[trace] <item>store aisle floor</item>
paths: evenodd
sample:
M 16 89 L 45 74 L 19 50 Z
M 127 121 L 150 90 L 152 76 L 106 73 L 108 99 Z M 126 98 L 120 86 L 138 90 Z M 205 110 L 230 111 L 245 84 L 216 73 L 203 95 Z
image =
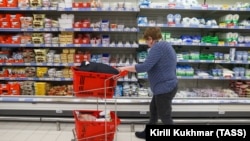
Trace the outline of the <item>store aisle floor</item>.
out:
M 60 128 L 61 128 L 58 132 L 56 123 L 50 122 L 51 123 L 37 122 L 18 122 L 0 121 L 0 141 L 70 141 L 74 138 L 73 135 L 72 130 L 74 127 L 74 123 L 60 123 Z M 114 141 L 144 141 L 140 139 L 139 139 L 134 136 L 134 132 L 131 132 L 131 129 L 129 125 L 120 125 L 117 132 L 115 136 Z M 142 130 L 144 126 L 140 125 L 136 125 L 135 128 L 137 130 Z

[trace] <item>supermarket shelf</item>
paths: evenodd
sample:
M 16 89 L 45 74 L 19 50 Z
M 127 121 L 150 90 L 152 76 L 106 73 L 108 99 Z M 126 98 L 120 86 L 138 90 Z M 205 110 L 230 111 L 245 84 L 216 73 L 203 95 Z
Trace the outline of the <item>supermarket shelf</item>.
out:
M 6 7 L 2 7 L 1 6 L 0 11 L 56 11 L 57 9 L 57 7 L 12 7 L 14 8 Z
M 221 44 L 216 45 L 218 44 L 203 43 L 186 43 L 178 42 L 176 43 L 172 43 L 173 46 L 193 46 L 208 47 L 238 47 L 236 48 L 241 47 L 250 47 L 250 44 L 225 44 L 219 45 Z M 146 46 L 146 44 L 141 43 L 138 45 Z
M 73 31 L 90 32 L 139 32 L 139 29 L 137 28 L 130 28 L 118 29 L 114 29 L 106 28 L 108 29 L 98 28 L 59 28 L 56 27 L 52 28 L 0 28 L 0 32 L 34 32 L 32 31 L 37 32 L 37 31 L 44 32 L 53 32 L 66 31 L 70 31 L 75 32 Z
M 152 6 L 148 5 L 150 6 L 144 5 L 140 6 L 140 10 L 185 10 L 192 11 L 190 10 L 201 11 L 239 11 L 237 12 L 244 11 L 250 11 L 250 8 L 235 8 L 225 7 L 219 6 L 215 7 L 207 5 L 203 5 L 190 7 L 191 6 L 187 7 L 189 6 L 186 7 L 182 6 L 177 6 L 173 4 L 167 4 L 165 5 L 160 5 Z
M 25 77 L 0 77 L 0 80 L 11 81 L 73 81 L 73 78 L 41 78 Z M 246 80 L 250 80 L 250 77 L 234 77 L 228 78 L 222 77 L 206 76 L 177 76 L 178 79 L 191 79 L 208 80 L 244 80 L 242 81 Z M 148 79 L 146 78 L 139 77 L 136 79 L 128 79 L 122 78 L 117 81 L 124 82 L 135 82 L 139 80 L 137 79 Z
M 242 81 L 246 80 L 250 80 L 250 77 L 227 77 L 229 78 L 222 77 L 208 76 L 177 76 L 178 79 L 202 79 L 217 80 L 244 80 Z
M 8 8 L 2 7 L 1 6 L 0 11 L 63 11 L 68 12 L 72 11 L 77 12 L 77 11 L 82 12 L 95 12 L 93 11 L 102 12 L 139 12 L 139 8 L 132 8 L 128 9 L 122 8 L 121 9 L 115 8 L 65 8 L 49 7 L 20 7 Z
M 242 81 L 246 80 L 250 80 L 250 77 L 224 77 L 220 76 L 222 77 L 216 76 L 177 76 L 178 79 L 184 79 L 188 80 L 189 79 L 204 80 L 244 80 Z M 138 79 L 148 79 L 143 77 L 142 77 L 138 77 Z
M 208 119 L 200 118 L 196 118 L 194 119 L 190 118 L 186 118 L 178 119 L 180 118 L 175 118 L 173 119 L 175 124 L 216 124 L 231 124 L 229 125 L 236 124 L 250 124 L 250 120 L 246 118 L 236 118 L 238 119 L 233 118 L 227 119 L 229 118 L 220 118 L 216 119 L 206 118 Z M 35 122 L 57 122 L 59 125 L 59 122 L 63 122 L 65 123 L 69 122 L 70 123 L 74 123 L 75 121 L 76 120 L 72 117 L 32 117 L 18 116 L 12 117 L 14 116 L 0 116 L 0 121 L 16 121 Z M 133 125 L 136 124 L 145 124 L 149 121 L 148 120 L 147 118 L 143 119 L 133 118 L 120 118 L 121 122 L 121 124 L 132 124 L 131 127 L 133 131 Z M 160 120 L 159 122 L 161 122 Z
M 99 105 L 100 104 L 105 104 L 103 103 L 112 104 L 116 104 L 114 103 L 121 104 L 149 104 L 151 99 L 151 97 L 116 97 L 109 99 L 88 98 L 79 98 L 72 96 L 29 96 L 25 95 L 15 96 L 8 96 L 0 95 L 0 102 L 26 102 L 51 103 L 70 103 L 79 104 L 83 103 L 88 104 L 96 104 L 98 100 Z M 241 97 L 233 98 L 221 97 L 201 98 L 194 98 L 190 97 L 188 98 L 176 98 L 173 100 L 173 104 L 181 104 L 179 105 L 186 104 L 212 104 L 210 105 L 219 104 L 224 104 L 228 103 L 229 104 L 250 104 L 250 98 L 239 98 Z
M 197 29 L 229 29 L 244 30 L 249 30 L 250 28 L 250 26 L 234 26 L 226 27 L 216 26 L 200 25 L 190 25 L 176 24 L 172 25 L 164 24 L 156 24 L 158 25 L 152 24 L 140 24 L 137 26 L 141 28 L 146 27 L 155 27 L 155 26 L 163 28 L 185 28 L 194 29 L 192 28 Z
M 59 30 L 59 29 L 55 27 L 53 28 L 0 28 L 0 32 L 23 32 L 32 31 L 36 31 L 37 32 L 38 31 L 43 32 L 41 31 L 46 32 L 58 32 Z
M 82 64 L 80 63 L 0 63 L 1 66 L 54 66 L 61 67 L 65 66 L 63 67 L 67 66 L 65 67 L 74 66 L 79 66 Z M 111 63 L 108 65 L 113 66 L 122 66 L 131 65 L 135 65 L 135 64 L 119 63 Z
M 60 8 L 56 9 L 59 11 L 63 11 L 67 12 L 65 11 L 69 12 L 71 11 L 78 12 L 76 11 L 81 12 L 138 12 L 141 10 L 138 8 L 126 8 L 128 9 L 124 8 L 110 8 L 106 7 L 108 8 Z
M 233 61 L 219 60 L 215 60 L 214 63 L 218 63 L 231 64 L 250 64 L 250 61 L 239 61 L 235 60 L 237 61 Z
M 59 28 L 59 31 L 79 31 L 94 32 L 139 32 L 139 29 L 137 28 L 132 28 L 134 29 L 130 28 L 119 29 L 117 28 L 118 29 L 106 28 Z
M 81 63 L 0 63 L 1 66 L 80 66 Z
M 220 60 L 182 60 L 180 59 L 176 61 L 179 63 L 211 63 L 226 64 L 250 64 L 250 61 L 234 61 Z
M 19 47 L 37 47 L 54 48 L 58 48 L 56 47 L 64 48 L 68 48 L 73 47 L 71 48 L 78 47 L 76 48 L 87 47 L 103 47 L 107 48 L 105 47 L 118 48 L 137 48 L 140 46 L 136 44 L 137 45 L 130 45 L 132 44 L 127 45 L 121 44 L 107 44 L 109 45 L 103 44 L 0 44 L 1 47 L 16 47 L 14 48 Z
M 73 78 L 41 78 L 27 77 L 0 77 L 0 80 L 13 81 L 73 81 Z
M 0 80 L 11 81 L 69 81 L 69 82 L 73 81 L 73 78 L 42 78 L 26 77 L 0 77 Z M 139 79 L 134 79 L 126 78 L 128 79 L 124 78 L 120 78 L 119 80 L 118 78 L 118 82 L 137 82 L 138 80 Z
M 165 4 L 167 5 L 151 6 L 152 7 L 146 6 L 140 6 L 140 8 L 132 8 L 128 9 L 120 8 L 121 9 L 115 8 L 66 8 L 48 7 L 25 7 L 9 8 L 1 7 L 0 11 L 80 11 L 84 12 L 82 11 L 88 12 L 86 11 L 111 12 L 138 12 L 141 10 L 190 10 L 188 11 L 193 10 L 210 11 L 210 10 L 215 11 L 239 11 L 237 12 L 244 11 L 250 11 L 250 8 L 231 8 L 215 7 L 211 7 L 207 5 L 203 5 L 194 7 L 189 7 L 179 6 L 169 5 Z
M 108 109 L 113 111 L 117 111 L 117 115 L 121 118 L 135 118 L 137 119 L 148 118 L 149 115 L 148 106 L 151 99 L 142 97 L 132 98 L 103 99 L 89 98 L 78 98 L 66 96 L 64 97 L 40 97 L 24 96 L 16 97 L 6 96 L 1 96 L 0 109 L 0 117 L 5 116 L 15 116 L 36 117 L 58 117 L 63 118 L 72 116 L 72 110 L 79 110 L 83 109 L 96 110 Z M 179 118 L 192 118 L 190 119 L 199 118 L 239 118 L 250 117 L 250 111 L 249 113 L 250 103 L 250 98 L 175 98 L 173 102 L 173 117 L 178 119 Z

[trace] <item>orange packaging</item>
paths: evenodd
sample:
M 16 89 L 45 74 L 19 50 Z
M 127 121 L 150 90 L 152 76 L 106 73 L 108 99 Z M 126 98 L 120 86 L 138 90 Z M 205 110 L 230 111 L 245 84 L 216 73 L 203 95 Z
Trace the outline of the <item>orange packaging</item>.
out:
M 4 42 L 6 43 L 4 44 L 11 44 L 12 42 L 12 36 L 8 35 L 8 37 L 7 35 Z
M 10 23 L 10 27 L 13 28 L 21 28 L 21 23 L 20 22 L 16 22 L 15 20 L 15 22 L 13 21 L 11 22 Z
M 22 17 L 22 14 L 6 14 L 6 16 L 9 20 L 10 18 L 10 21 L 20 21 L 20 17 Z
M 5 14 L 0 14 L 0 19 L 5 18 Z
M 3 44 L 5 43 L 5 40 L 6 36 L 2 35 L 0 35 L 0 43 Z M 1 55 L 1 50 L 0 53 Z
M 74 39 L 74 44 L 82 44 L 83 43 L 81 38 L 78 38 Z
M 18 83 L 13 82 L 15 83 L 9 83 L 9 90 L 10 92 L 9 93 L 13 95 L 20 95 L 20 89 L 21 91 L 20 86 L 20 84 Z
M 72 5 L 73 8 L 83 8 L 83 2 L 73 2 Z
M 74 28 L 82 28 L 82 23 L 80 22 L 76 22 L 73 24 Z
M 90 39 L 88 37 L 84 37 L 82 40 L 82 43 L 85 44 L 90 44 Z
M 9 84 L 0 84 L 0 95 L 3 94 L 10 94 L 10 91 Z
M 18 0 L 6 0 L 7 2 L 6 8 L 7 7 L 18 7 Z
M 84 20 L 82 23 L 82 27 L 85 28 L 90 28 L 90 21 L 88 20 Z
M 6 7 L 7 5 L 7 0 L 0 0 L 0 7 Z
M 17 35 L 18 36 L 12 36 L 11 39 L 12 40 L 11 44 L 21 44 L 21 37 Z
M 3 22 L 9 22 L 10 20 L 10 18 L 5 16 L 1 17 L 0 21 Z
M 28 35 L 22 35 L 21 38 L 21 44 L 30 44 L 32 41 L 32 37 Z
M 82 7 L 85 8 L 90 8 L 91 7 L 91 3 L 89 2 L 84 2 Z
M 0 28 L 10 28 L 10 22 L 4 21 L 3 21 L 0 23 L 1 27 Z
M 75 54 L 74 58 L 74 62 L 76 63 L 80 63 L 84 61 L 90 61 L 91 55 L 90 53 L 86 53 L 82 54 Z

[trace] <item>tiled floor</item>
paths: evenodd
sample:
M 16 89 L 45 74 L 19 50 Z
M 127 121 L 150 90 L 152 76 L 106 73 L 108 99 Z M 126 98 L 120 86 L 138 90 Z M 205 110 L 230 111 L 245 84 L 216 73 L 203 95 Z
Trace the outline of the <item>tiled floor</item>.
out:
M 71 141 L 74 137 L 72 130 L 74 127 L 74 123 L 60 123 L 60 130 L 58 130 L 58 127 L 56 123 L 50 122 L 52 123 L 36 122 L 18 122 L 0 121 L 0 141 Z M 118 130 L 114 138 L 114 141 L 144 141 L 140 139 L 139 139 L 134 136 L 134 132 L 131 132 L 131 126 L 129 125 L 119 125 Z M 134 129 L 139 131 L 145 128 L 141 125 L 136 125 L 135 124 Z

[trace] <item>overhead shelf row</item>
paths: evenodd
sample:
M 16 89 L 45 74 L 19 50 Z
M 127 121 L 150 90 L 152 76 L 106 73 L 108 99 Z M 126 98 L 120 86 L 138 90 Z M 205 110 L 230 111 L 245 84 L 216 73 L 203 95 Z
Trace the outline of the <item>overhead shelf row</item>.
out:
M 140 10 L 147 9 L 158 10 L 162 9 L 169 10 L 190 10 L 215 11 L 250 11 L 250 8 L 234 8 L 219 6 L 215 7 L 206 5 L 202 5 L 194 7 L 188 7 L 180 6 L 170 5 L 164 4 L 166 5 L 148 6 L 142 5 L 139 7 L 138 5 L 138 8 L 108 8 L 110 7 L 104 8 L 68 8 L 50 7 L 2 7 L 1 10 L 6 11 L 68 11 L 68 12 L 72 11 L 77 12 L 75 11 L 85 12 L 90 11 L 105 12 L 103 11 L 110 12 L 119 12 L 117 11 L 124 12 L 128 11 L 133 12 L 139 12 Z
M 28 32 L 26 31 L 34 32 L 32 31 L 37 32 L 35 31 L 44 32 L 51 32 L 68 31 L 73 31 L 71 32 L 75 31 L 90 32 L 137 32 L 140 30 L 136 28 L 125 28 L 121 29 L 113 28 L 60 28 L 54 27 L 52 28 L 0 28 L 0 32 Z
M 40 96 L 24 96 L 20 97 L 14 96 L 6 96 L 4 97 L 0 97 L 0 102 L 32 102 L 49 103 L 58 102 L 62 103 L 66 102 L 75 103 L 96 103 L 96 98 L 91 99 L 91 98 L 88 99 L 76 98 L 72 96 L 62 96 L 64 97 L 56 96 L 46 96 L 48 97 Z M 174 104 L 199 104 L 203 103 L 204 104 L 209 104 L 213 105 L 214 104 L 225 103 L 244 104 L 248 104 L 250 103 L 250 99 L 248 98 L 214 98 L 210 97 L 212 98 L 192 98 L 188 99 L 184 98 L 175 98 L 173 101 Z M 150 102 L 151 98 L 141 98 L 143 97 L 137 98 L 133 98 L 131 97 L 130 99 L 124 98 L 118 97 L 120 98 L 104 99 L 98 99 L 98 101 L 100 104 L 105 102 L 109 104 L 115 103 L 120 104 L 124 104 L 141 103 L 141 104 L 145 103 L 145 104 Z
M 1 47 L 14 47 L 12 48 L 19 47 L 40 47 L 57 48 L 64 48 L 77 47 L 75 48 L 84 47 L 98 47 L 102 48 L 103 47 L 120 48 L 137 48 L 140 46 L 138 45 L 142 45 L 146 46 L 146 44 L 135 44 L 130 45 L 120 44 L 85 44 L 0 44 Z M 215 44 L 199 43 L 173 43 L 174 46 L 196 46 L 213 47 L 239 47 L 246 48 L 250 47 L 250 45 L 248 44 L 235 44 L 237 45 L 230 44 L 226 44 L 222 45 L 218 44 L 219 45 Z
M 13 81 L 73 81 L 73 78 L 39 78 L 29 77 L 31 78 L 27 77 L 0 77 L 0 80 Z M 178 79 L 193 79 L 198 80 L 196 79 L 203 80 L 250 80 L 250 77 L 232 77 L 228 78 L 222 77 L 206 76 L 177 76 Z M 138 80 L 136 79 L 137 80 L 126 79 L 128 80 L 122 79 L 118 80 L 120 81 L 124 81 L 135 82 Z M 145 79 L 145 80 L 148 78 L 142 77 L 138 77 L 138 79 Z
M 67 67 L 76 66 L 80 66 L 80 63 L 0 63 L 1 66 L 50 66 Z M 250 64 L 250 61 L 234 61 L 218 60 L 177 60 L 177 63 L 208 63 L 225 64 Z M 113 66 L 121 66 L 130 65 L 128 64 L 112 63 L 108 65 Z
M 99 48 L 103 47 L 120 48 L 137 48 L 140 46 L 137 44 L 127 44 L 122 43 L 118 44 L 0 44 L 1 47 L 14 47 L 12 48 L 21 47 L 38 47 L 55 48 L 70 48 L 74 47 L 78 48 L 83 47 L 81 48 L 88 47 L 99 47 Z

